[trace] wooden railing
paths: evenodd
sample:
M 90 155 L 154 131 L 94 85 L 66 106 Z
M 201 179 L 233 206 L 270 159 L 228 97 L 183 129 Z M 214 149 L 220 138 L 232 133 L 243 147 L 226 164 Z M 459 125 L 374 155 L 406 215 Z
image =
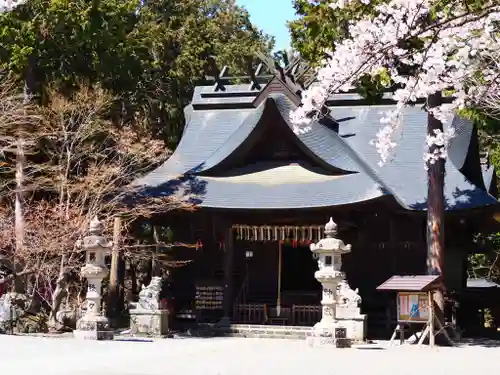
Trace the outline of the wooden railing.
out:
M 304 326 L 311 326 L 320 321 L 321 319 L 321 305 L 292 305 L 292 315 L 293 325 Z
M 266 304 L 235 304 L 233 312 L 233 320 L 235 323 L 246 324 L 266 324 L 275 321 L 277 317 L 276 307 L 271 307 Z M 291 307 L 283 307 L 280 312 L 280 317 L 286 319 L 285 325 L 306 326 L 311 326 L 321 320 L 321 305 L 294 305 Z
M 265 324 L 267 320 L 267 310 L 265 304 L 235 304 L 233 312 L 233 320 L 235 323 L 248 324 Z

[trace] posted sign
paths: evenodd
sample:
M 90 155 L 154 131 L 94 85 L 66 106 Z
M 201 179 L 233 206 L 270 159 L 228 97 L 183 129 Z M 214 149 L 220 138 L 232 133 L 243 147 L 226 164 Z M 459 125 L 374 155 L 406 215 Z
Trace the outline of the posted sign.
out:
M 397 298 L 397 314 L 399 322 L 427 322 L 429 318 L 429 310 L 428 297 L 427 293 L 417 292 L 399 292 Z

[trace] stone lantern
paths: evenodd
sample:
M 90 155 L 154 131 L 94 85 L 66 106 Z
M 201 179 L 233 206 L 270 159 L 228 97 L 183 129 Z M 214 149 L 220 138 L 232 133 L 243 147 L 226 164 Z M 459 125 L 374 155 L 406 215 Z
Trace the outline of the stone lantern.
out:
M 88 285 L 86 297 L 87 301 L 85 314 L 78 320 L 74 336 L 77 338 L 99 340 L 113 340 L 113 332 L 110 330 L 108 318 L 101 312 L 101 288 L 102 280 L 108 275 L 108 269 L 105 263 L 105 255 L 111 252 L 112 242 L 108 242 L 102 234 L 103 230 L 103 225 L 96 216 L 90 223 L 89 235 L 85 237 L 82 242 L 77 243 L 77 246 L 82 247 L 86 252 L 86 264 L 81 270 L 81 276 L 87 279 Z
M 345 245 L 342 240 L 335 238 L 337 231 L 337 226 L 330 217 L 330 221 L 325 225 L 325 234 L 326 238 L 322 239 L 316 244 L 311 244 L 310 248 L 318 263 L 318 269 L 315 273 L 315 277 L 322 286 L 322 319 L 314 326 L 313 333 L 313 337 L 318 337 L 329 338 L 335 341 L 335 328 L 342 328 L 345 332 L 346 338 L 356 341 L 363 341 L 365 333 L 365 316 L 360 314 L 358 306 L 361 300 L 358 294 L 350 288 L 341 269 L 342 263 L 342 255 L 351 252 L 351 245 Z

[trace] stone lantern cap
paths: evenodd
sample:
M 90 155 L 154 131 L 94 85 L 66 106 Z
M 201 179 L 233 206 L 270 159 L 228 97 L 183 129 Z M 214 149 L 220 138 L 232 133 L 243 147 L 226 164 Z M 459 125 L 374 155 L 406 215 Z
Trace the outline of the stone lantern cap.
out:
M 91 235 L 95 235 L 97 236 L 102 235 L 104 228 L 104 227 L 103 223 L 99 220 L 97 216 L 93 216 L 95 217 L 90 221 L 89 228 L 89 232 Z
M 110 251 L 113 245 L 113 241 L 107 241 L 105 237 L 102 235 L 104 228 L 103 223 L 95 216 L 92 220 L 89 225 L 89 235 L 84 237 L 82 241 L 78 240 L 76 244 L 77 248 L 82 248 L 88 251 L 95 251 L 102 250 L 108 252 Z
M 325 226 L 325 232 L 326 238 L 322 239 L 315 244 L 314 243 L 310 245 L 311 251 L 315 253 L 323 253 L 334 252 L 342 254 L 349 253 L 351 250 L 351 245 L 345 245 L 343 241 L 339 239 L 335 238 L 335 236 L 337 233 L 337 225 L 331 217 L 329 221 Z

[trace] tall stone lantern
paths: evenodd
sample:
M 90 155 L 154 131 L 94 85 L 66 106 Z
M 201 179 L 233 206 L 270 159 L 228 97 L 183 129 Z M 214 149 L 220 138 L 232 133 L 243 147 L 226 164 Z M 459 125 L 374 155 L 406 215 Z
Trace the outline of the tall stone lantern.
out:
M 325 226 L 325 232 L 326 238 L 322 239 L 317 244 L 311 244 L 310 248 L 318 262 L 318 269 L 315 273 L 316 280 L 322 284 L 322 298 L 321 302 L 322 308 L 322 319 L 314 327 L 314 331 L 328 337 L 334 337 L 336 325 L 336 293 L 338 284 L 344 279 L 344 275 L 341 271 L 341 255 L 350 252 L 352 245 L 345 245 L 342 240 L 335 238 L 337 231 L 337 226 L 330 217 L 330 221 Z
M 318 262 L 318 269 L 315 273 L 315 277 L 322 286 L 322 319 L 314 326 L 313 333 L 313 337 L 329 338 L 335 340 L 335 328 L 344 328 L 347 338 L 358 342 L 364 340 L 366 320 L 365 315 L 360 314 L 360 310 L 359 306 L 361 299 L 357 292 L 350 288 L 341 269 L 342 263 L 342 255 L 351 252 L 351 245 L 347 245 L 341 240 L 336 238 L 337 230 L 337 226 L 330 217 L 330 221 L 325 225 L 325 234 L 326 238 L 321 239 L 317 244 L 311 244 L 310 248 Z
M 82 242 L 76 243 L 86 251 L 86 264 L 81 270 L 81 276 L 87 279 L 88 285 L 86 297 L 87 301 L 85 314 L 78 320 L 74 334 L 75 338 L 98 340 L 113 340 L 113 332 L 110 330 L 108 318 L 101 313 L 101 288 L 102 280 L 108 275 L 108 269 L 105 263 L 105 255 L 109 253 L 113 245 L 113 242 L 108 242 L 102 234 L 104 228 L 102 223 L 96 217 L 90 222 L 89 235 L 85 237 Z

